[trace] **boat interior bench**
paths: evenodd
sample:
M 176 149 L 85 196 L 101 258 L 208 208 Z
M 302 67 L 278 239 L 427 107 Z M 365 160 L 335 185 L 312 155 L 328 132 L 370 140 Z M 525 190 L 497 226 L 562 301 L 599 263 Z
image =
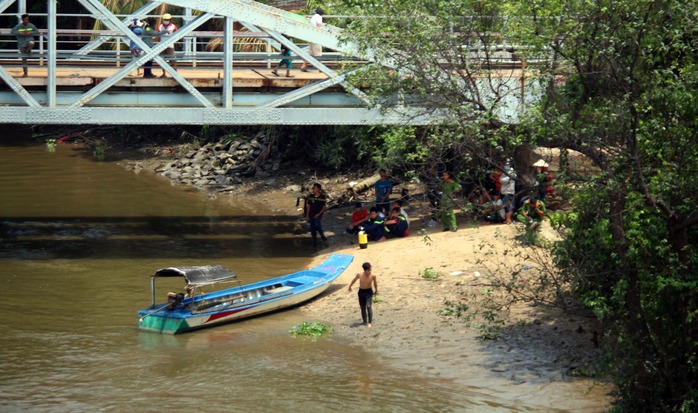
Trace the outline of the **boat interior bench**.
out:
M 296 286 L 306 284 L 310 284 L 314 283 L 320 279 L 316 277 L 304 275 L 299 275 L 299 276 L 289 279 L 287 283 L 289 285 Z
M 214 307 L 221 305 L 231 305 L 236 302 L 244 300 L 245 296 L 241 294 L 235 295 L 230 295 L 217 298 L 212 300 L 208 300 L 204 302 L 199 302 L 195 309 L 192 311 L 199 312 L 203 312 L 209 310 Z
M 265 289 L 264 293 L 265 295 L 281 293 L 287 291 L 291 290 L 294 288 L 290 286 L 277 286 L 279 287 L 274 286 L 274 287 L 275 288 Z

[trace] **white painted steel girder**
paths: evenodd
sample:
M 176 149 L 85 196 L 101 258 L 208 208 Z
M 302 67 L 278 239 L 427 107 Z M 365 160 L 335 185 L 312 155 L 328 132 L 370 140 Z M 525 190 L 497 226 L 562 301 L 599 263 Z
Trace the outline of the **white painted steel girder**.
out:
M 138 10 L 121 20 L 123 24 L 128 24 L 132 18 L 144 19 L 153 9 L 155 9 L 163 3 L 159 1 L 152 1 L 145 4 Z M 98 48 L 113 37 L 100 36 L 90 42 L 78 50 L 75 54 L 79 56 L 83 56 L 87 55 Z
M 14 3 L 15 3 L 15 0 L 4 0 L 0 1 L 0 13 L 2 13 L 10 6 Z
M 172 93 L 164 88 L 158 91 L 144 90 L 133 91 L 117 90 L 108 91 L 96 97 L 91 103 L 90 107 L 109 107 L 115 110 L 125 107 L 140 107 L 144 110 L 155 108 L 196 107 L 198 103 L 194 97 L 185 93 Z M 326 92 L 315 94 L 296 99 L 284 106 L 299 108 L 348 108 L 361 107 L 361 102 L 354 96 L 338 91 Z M 235 97 L 235 104 L 231 109 L 250 109 L 251 107 L 264 105 L 283 96 L 281 93 L 259 93 L 253 89 L 249 90 L 237 91 Z M 0 100 L 4 105 L 15 106 L 27 105 L 16 92 L 8 90 L 9 91 L 0 91 Z M 80 91 L 74 90 L 70 91 L 59 91 L 56 96 L 57 106 L 69 106 L 75 99 L 81 95 Z M 222 106 L 223 96 L 219 91 L 204 91 L 201 93 L 215 105 Z M 47 102 L 46 91 L 35 91 L 30 96 L 39 103 L 33 107 L 39 108 Z
M 162 124 L 175 125 L 420 125 L 433 124 L 439 122 L 439 116 L 432 114 L 427 115 L 408 109 L 400 113 L 393 111 L 383 113 L 376 109 L 350 108 L 316 108 L 226 109 L 192 108 L 126 108 L 98 107 L 80 107 L 76 108 L 64 107 L 49 108 L 11 107 L 0 107 L 0 123 L 47 124 L 68 124 L 81 125 L 85 124 L 142 125 Z
M 340 42 L 341 29 L 325 24 L 320 28 L 312 26 L 301 16 L 250 0 L 166 0 L 166 3 L 173 5 L 231 17 L 237 20 L 252 24 L 263 29 L 272 30 L 296 38 L 321 45 L 327 48 L 343 52 L 348 55 L 358 56 L 358 46 L 352 42 Z
M 56 94 L 57 88 L 56 75 L 57 71 L 56 60 L 57 55 L 56 44 L 56 28 L 57 0 L 48 0 L 48 14 L 47 18 L 48 34 L 47 44 L 48 52 L 48 71 L 47 92 L 48 100 L 47 105 L 50 107 L 56 107 Z
M 25 103 L 31 107 L 35 108 L 39 108 L 41 106 L 24 87 L 13 77 L 0 65 L 0 77 L 22 100 Z
M 195 97 L 206 107 L 213 108 L 212 104 L 192 85 L 172 68 L 166 60 L 161 57 L 160 53 L 180 39 L 190 33 L 214 15 L 210 13 L 205 13 L 197 17 L 193 22 L 165 38 L 151 49 L 143 40 L 129 29 L 97 0 L 79 0 L 81 4 L 98 16 L 107 24 L 114 28 L 122 31 L 128 38 L 136 43 L 145 53 L 105 80 L 86 93 L 71 106 L 74 107 L 83 106 L 95 97 L 109 88 L 147 61 L 152 59 L 173 77 L 186 90 Z

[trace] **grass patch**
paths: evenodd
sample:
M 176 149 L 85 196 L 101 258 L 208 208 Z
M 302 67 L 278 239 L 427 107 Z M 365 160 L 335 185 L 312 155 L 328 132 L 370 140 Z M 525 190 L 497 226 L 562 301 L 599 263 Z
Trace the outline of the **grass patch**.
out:
M 291 328 L 290 333 L 295 336 L 301 335 L 304 336 L 309 336 L 315 338 L 320 337 L 332 331 L 333 330 L 332 326 L 321 323 L 316 321 L 310 322 L 305 321 Z
M 431 280 L 435 280 L 439 278 L 440 274 L 434 269 L 430 267 L 424 269 L 421 273 L 421 277 L 425 279 Z

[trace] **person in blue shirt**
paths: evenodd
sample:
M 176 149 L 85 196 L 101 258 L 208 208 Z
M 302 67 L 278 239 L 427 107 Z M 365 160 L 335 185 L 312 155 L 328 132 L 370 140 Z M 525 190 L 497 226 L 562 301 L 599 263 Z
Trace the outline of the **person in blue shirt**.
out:
M 148 23 L 147 21 L 141 21 L 134 17 L 130 26 L 131 30 L 137 35 L 142 38 L 143 42 L 148 46 L 152 48 L 154 44 L 153 36 L 157 34 Z M 130 44 L 131 53 L 135 60 L 143 54 L 143 51 L 135 42 L 131 41 Z M 156 76 L 152 74 L 152 69 L 153 61 L 149 60 L 143 65 L 144 69 L 144 78 L 153 78 Z
M 379 216 L 378 210 L 375 206 L 370 209 L 369 219 L 362 226 L 364 231 L 367 235 L 368 239 L 372 241 L 379 241 L 385 239 L 385 235 L 386 233 L 384 224 L 385 222 L 385 218 Z
M 394 238 L 403 237 L 408 234 L 408 225 L 407 220 L 404 215 L 402 215 L 399 207 L 394 207 L 389 218 L 385 220 L 386 238 Z
M 387 215 L 390 211 L 390 196 L 392 193 L 393 186 L 392 182 L 388 179 L 386 170 L 381 168 L 379 172 L 380 178 L 374 185 L 375 189 L 375 197 L 376 207 L 380 213 L 384 211 Z

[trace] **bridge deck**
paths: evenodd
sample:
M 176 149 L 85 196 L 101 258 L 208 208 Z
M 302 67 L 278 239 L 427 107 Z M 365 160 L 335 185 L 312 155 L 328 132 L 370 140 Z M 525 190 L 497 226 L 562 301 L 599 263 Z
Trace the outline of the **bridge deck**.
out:
M 247 67 L 233 70 L 233 88 L 281 88 L 292 89 L 306 86 L 316 81 L 327 79 L 326 75 L 317 71 L 303 72 L 297 69 L 291 69 L 292 78 L 285 78 L 285 68 L 279 70 L 280 77 L 272 75 L 272 69 Z M 61 88 L 90 87 L 98 84 L 115 73 L 120 68 L 92 67 L 85 68 L 71 67 L 58 67 L 56 73 L 56 87 Z M 219 68 L 193 68 L 187 67 L 178 69 L 179 73 L 195 87 L 200 88 L 220 88 L 223 83 L 223 70 Z M 130 75 L 114 84 L 114 88 L 132 88 L 136 87 L 159 88 L 171 88 L 181 86 L 173 78 L 144 78 L 134 70 Z M 39 87 L 45 87 L 48 83 L 48 68 L 29 65 L 29 77 L 22 77 L 22 67 L 7 67 L 9 73 L 24 87 L 28 89 Z M 153 72 L 157 75 L 161 74 L 160 68 L 154 67 Z M 0 83 L 5 87 L 5 83 L 0 79 Z

